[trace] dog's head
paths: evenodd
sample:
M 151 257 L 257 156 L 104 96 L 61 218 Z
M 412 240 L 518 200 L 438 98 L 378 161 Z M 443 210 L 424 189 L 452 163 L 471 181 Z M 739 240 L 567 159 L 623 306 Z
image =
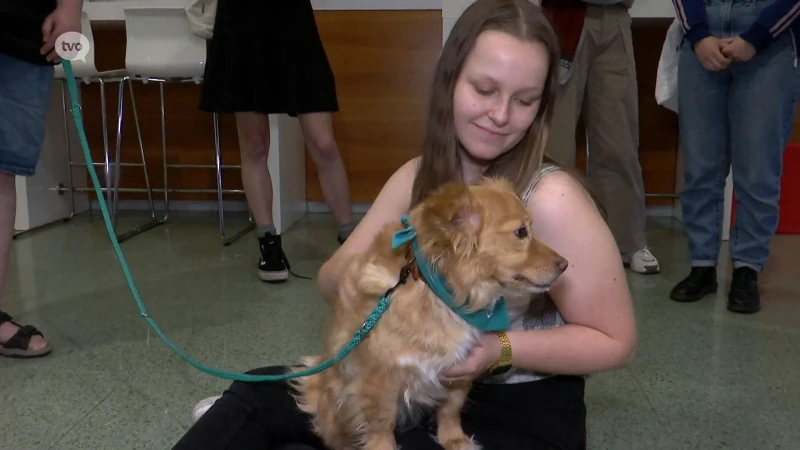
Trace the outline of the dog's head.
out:
M 533 237 L 531 228 L 532 218 L 509 182 L 504 179 L 486 179 L 480 184 L 469 187 L 457 182 L 449 183 L 436 190 L 410 212 L 410 222 L 416 229 L 421 250 L 429 258 L 431 263 L 444 277 L 453 290 L 456 303 L 461 305 L 468 300 L 470 310 L 482 309 L 491 305 L 502 293 L 545 293 L 567 267 L 567 261 L 549 247 Z

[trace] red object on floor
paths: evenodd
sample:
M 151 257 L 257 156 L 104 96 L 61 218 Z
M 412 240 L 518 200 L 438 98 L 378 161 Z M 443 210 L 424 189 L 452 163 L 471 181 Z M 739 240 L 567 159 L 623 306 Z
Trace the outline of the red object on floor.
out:
M 784 163 L 781 184 L 781 193 L 779 202 L 780 206 L 780 215 L 777 230 L 777 234 L 800 234 L 800 143 L 790 143 L 785 150 L 783 159 Z M 731 210 L 731 227 L 733 226 L 735 219 L 736 204 L 734 191 L 733 203 Z

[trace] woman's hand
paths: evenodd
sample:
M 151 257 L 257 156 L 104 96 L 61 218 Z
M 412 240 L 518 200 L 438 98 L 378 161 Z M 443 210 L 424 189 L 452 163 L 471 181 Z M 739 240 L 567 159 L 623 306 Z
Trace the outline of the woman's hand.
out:
M 740 62 L 746 62 L 752 59 L 756 53 L 755 47 L 750 43 L 746 41 L 739 36 L 734 37 L 734 38 L 727 40 L 721 50 L 722 53 L 729 59 Z
M 42 27 L 42 34 L 43 44 L 40 50 L 41 55 L 46 55 L 47 61 L 54 63 L 60 63 L 60 58 L 55 50 L 56 41 L 60 36 L 67 32 L 81 32 L 81 20 L 82 0 L 60 0 L 57 7 L 45 20 Z
M 724 44 L 721 40 L 713 36 L 708 36 L 695 44 L 694 49 L 697 56 L 700 62 L 707 71 L 721 71 L 727 69 L 731 61 L 727 55 L 723 53 L 722 48 Z
M 471 381 L 485 373 L 488 368 L 499 360 L 501 353 L 501 344 L 499 339 L 495 333 L 484 333 L 480 341 L 471 351 L 467 358 L 460 363 L 448 370 L 441 376 L 441 380 L 445 382 L 466 381 Z

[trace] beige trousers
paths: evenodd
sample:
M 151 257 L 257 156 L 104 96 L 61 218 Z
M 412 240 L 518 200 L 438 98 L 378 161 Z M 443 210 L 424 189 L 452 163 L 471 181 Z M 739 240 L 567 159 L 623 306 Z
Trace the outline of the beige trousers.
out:
M 637 80 L 631 33 L 631 17 L 623 6 L 598 6 L 590 5 L 587 12 L 582 46 L 576 54 L 571 74 L 566 83 L 560 87 L 548 140 L 548 153 L 561 164 L 571 168 L 575 166 L 576 152 L 576 126 L 581 113 L 587 129 L 588 156 L 587 169 L 589 186 L 606 212 L 609 226 L 623 255 L 632 253 L 646 247 L 644 188 L 638 156 L 639 136 Z

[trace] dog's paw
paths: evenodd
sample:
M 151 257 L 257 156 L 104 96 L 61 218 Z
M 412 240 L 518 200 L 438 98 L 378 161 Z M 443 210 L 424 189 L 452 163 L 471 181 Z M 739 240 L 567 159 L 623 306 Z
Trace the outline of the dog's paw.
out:
M 469 437 L 463 434 L 461 437 L 450 438 L 439 444 L 446 450 L 481 450 L 482 447 L 479 444 Z

